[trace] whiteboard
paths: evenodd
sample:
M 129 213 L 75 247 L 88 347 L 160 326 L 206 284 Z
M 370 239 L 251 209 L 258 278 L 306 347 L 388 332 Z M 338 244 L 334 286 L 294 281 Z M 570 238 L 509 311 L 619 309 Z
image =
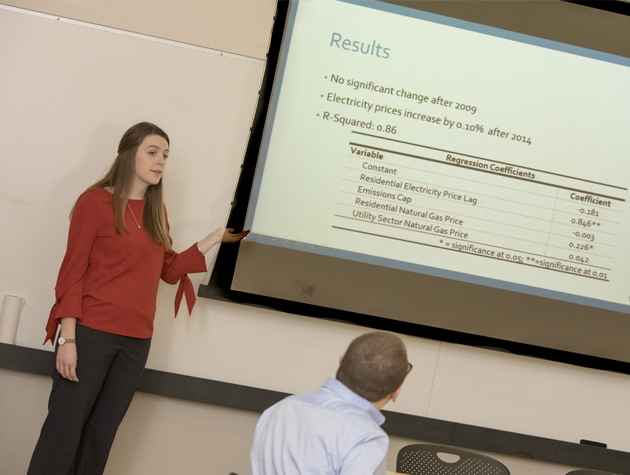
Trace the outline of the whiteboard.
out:
M 0 295 L 13 294 L 27 300 L 20 319 L 17 341 L 20 345 L 41 348 L 45 322 L 54 300 L 53 289 L 66 244 L 69 211 L 80 193 L 102 176 L 115 158 L 118 141 L 128 127 L 140 121 L 151 121 L 162 127 L 171 137 L 171 152 L 164 180 L 165 196 L 175 250 L 184 250 L 217 227 L 225 225 L 247 142 L 265 63 L 260 60 L 0 5 L 0 146 L 2 150 L 0 181 L 0 218 L 4 229 L 0 237 Z M 158 314 L 162 311 L 172 320 L 174 287 L 165 285 L 158 299 Z M 205 276 L 192 276 L 195 285 Z

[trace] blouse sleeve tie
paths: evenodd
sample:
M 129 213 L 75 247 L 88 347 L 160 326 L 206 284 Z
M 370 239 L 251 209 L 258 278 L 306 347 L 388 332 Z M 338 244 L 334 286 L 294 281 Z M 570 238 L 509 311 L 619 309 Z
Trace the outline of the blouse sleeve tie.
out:
M 196 301 L 196 298 L 192 282 L 188 276 L 184 275 L 180 280 L 175 299 L 174 310 L 175 308 L 175 317 L 177 317 L 178 312 L 183 295 L 185 295 L 186 299 L 187 306 L 189 311 L 189 316 L 191 313 Z
M 60 303 L 60 299 L 57 299 L 54 304 L 49 315 L 48 321 L 46 327 L 46 337 L 44 342 L 44 346 L 49 339 L 54 346 L 54 340 L 58 325 L 58 321 L 55 318 L 56 312 L 58 307 Z

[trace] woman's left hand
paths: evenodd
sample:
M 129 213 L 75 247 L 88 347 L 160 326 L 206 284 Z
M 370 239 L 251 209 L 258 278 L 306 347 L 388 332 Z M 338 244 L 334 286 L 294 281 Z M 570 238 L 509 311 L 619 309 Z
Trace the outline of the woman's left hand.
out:
M 250 230 L 245 230 L 238 233 L 234 233 L 234 228 L 225 228 L 223 234 L 221 241 L 223 243 L 231 243 L 238 242 L 249 234 Z
M 230 228 L 218 228 L 200 241 L 197 244 L 200 251 L 204 255 L 213 247 L 217 244 L 224 243 L 234 243 L 239 241 L 248 235 L 250 231 L 249 230 L 245 230 L 238 233 L 234 233 L 234 229 Z

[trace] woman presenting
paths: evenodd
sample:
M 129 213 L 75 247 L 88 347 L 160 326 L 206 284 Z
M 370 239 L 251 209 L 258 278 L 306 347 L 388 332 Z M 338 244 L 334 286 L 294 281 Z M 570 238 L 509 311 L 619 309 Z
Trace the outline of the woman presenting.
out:
M 195 291 L 186 273 L 206 272 L 205 254 L 216 244 L 237 242 L 249 232 L 234 233 L 232 229 L 219 228 L 180 254 L 172 250 L 166 211 L 163 201 L 162 178 L 169 152 L 169 139 L 166 133 L 154 124 L 143 122 L 130 127 L 121 138 L 116 159 L 108 173 L 79 197 L 71 215 L 67 250 L 61 266 L 55 290 L 56 298 L 46 328 L 46 341 L 53 342 L 59 328 L 56 350 L 56 365 L 46 418 L 29 466 L 28 475 L 98 475 L 103 473 L 117 429 L 131 401 L 141 377 L 149 353 L 159 280 L 179 285 L 176 300 L 176 313 L 183 293 L 191 310 Z

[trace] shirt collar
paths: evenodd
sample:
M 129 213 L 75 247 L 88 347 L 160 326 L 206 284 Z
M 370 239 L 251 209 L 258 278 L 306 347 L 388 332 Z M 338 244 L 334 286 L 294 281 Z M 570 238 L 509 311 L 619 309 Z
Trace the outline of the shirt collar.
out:
M 385 418 L 383 415 L 371 402 L 355 393 L 338 380 L 334 378 L 328 378 L 322 386 L 322 388 L 325 388 L 335 393 L 344 400 L 365 412 L 380 426 L 385 422 Z

